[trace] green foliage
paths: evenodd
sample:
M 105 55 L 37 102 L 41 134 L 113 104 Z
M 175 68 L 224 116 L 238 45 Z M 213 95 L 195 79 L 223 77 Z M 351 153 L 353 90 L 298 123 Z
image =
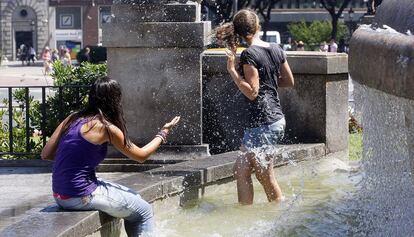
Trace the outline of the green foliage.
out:
M 54 71 L 52 75 L 54 79 L 54 85 L 62 88 L 48 91 L 45 105 L 33 99 L 33 95 L 29 97 L 29 118 L 30 124 L 29 128 L 31 153 L 40 153 L 42 146 L 42 136 L 50 137 L 53 132 L 62 120 L 70 114 L 82 108 L 87 102 L 87 97 L 89 90 L 88 85 L 92 84 L 95 80 L 107 75 L 107 68 L 106 64 L 93 64 L 85 62 L 79 67 L 73 67 L 69 65 L 64 65 L 58 60 L 53 66 Z M 25 89 L 17 89 L 12 93 L 13 100 L 18 106 L 13 107 L 13 151 L 17 153 L 26 153 L 26 116 Z M 0 127 L 0 151 L 8 151 L 10 147 L 9 140 L 9 128 L 8 123 L 2 123 Z M 45 126 L 43 131 L 41 131 L 42 111 L 44 109 L 46 113 Z M 8 116 L 6 109 L 0 109 L 0 119 Z M 25 158 L 38 158 L 38 155 L 30 155 Z M 4 99 L 3 103 L 7 109 L 8 102 Z M 1 158 L 17 158 L 14 156 L 4 156 Z M 80 88 L 70 86 L 86 86 Z
M 33 125 L 33 123 L 29 124 L 29 128 L 26 128 L 26 112 L 27 110 L 25 100 L 25 89 L 18 89 L 14 91 L 12 96 L 15 102 L 17 102 L 18 106 L 13 108 L 12 113 L 12 124 L 13 144 L 9 144 L 9 134 L 10 128 L 8 123 L 2 123 L 0 127 L 0 151 L 8 151 L 12 145 L 14 153 L 23 153 L 27 152 L 26 141 L 26 137 L 27 129 L 29 130 L 28 133 L 30 135 L 29 140 L 30 153 L 34 153 L 33 154 L 25 156 L 25 158 L 35 158 L 39 156 L 35 154 L 40 153 L 42 146 L 40 135 L 38 131 Z M 39 119 L 40 113 L 33 109 L 29 109 L 29 121 L 35 121 Z M 37 107 L 39 103 L 38 101 L 34 101 L 33 96 L 29 96 L 29 108 L 33 108 Z M 2 109 L 0 112 L 0 118 L 8 117 L 7 109 Z M 3 158 L 13 159 L 17 157 L 10 155 L 6 156 L 1 157 Z M 8 105 L 8 100 L 4 100 L 3 103 L 4 105 Z
M 89 85 L 93 83 L 96 79 L 107 75 L 107 64 L 92 64 L 87 62 L 83 62 L 80 67 L 74 67 L 65 65 L 59 60 L 53 63 L 53 72 L 51 76 L 54 78 L 54 86 L 77 85 Z
M 328 21 L 315 21 L 310 24 L 307 23 L 303 21 L 301 22 L 288 24 L 288 28 L 290 33 L 296 41 L 303 41 L 307 50 L 318 50 L 320 43 L 324 41 L 329 42 L 331 37 L 332 27 L 332 23 Z M 337 39 L 345 38 L 347 32 L 347 28 L 341 21 L 338 25 L 338 32 Z
M 349 131 L 350 135 L 349 136 L 349 159 L 354 160 L 359 160 L 362 158 L 363 148 L 363 142 L 362 144 L 363 136 L 363 129 L 361 125 L 355 117 L 353 113 L 350 110 L 349 115 L 349 121 L 348 119 Z
M 353 133 L 349 135 L 349 159 L 352 160 L 359 160 L 362 158 L 363 148 L 363 137 L 362 132 L 356 132 L 358 133 Z
M 89 91 L 89 87 L 79 88 L 72 88 L 67 86 L 75 86 L 90 85 L 97 79 L 107 75 L 107 64 L 93 64 L 86 62 L 82 63 L 80 67 L 74 67 L 65 65 L 60 61 L 56 61 L 53 65 L 54 72 L 52 74 L 55 86 L 62 86 L 62 89 L 54 91 L 53 95 L 47 97 L 46 112 L 47 121 L 45 125 L 45 130 L 44 132 L 46 136 L 50 136 L 62 120 L 70 114 L 82 108 L 87 102 L 87 96 Z M 40 110 L 42 105 L 39 105 L 38 109 Z

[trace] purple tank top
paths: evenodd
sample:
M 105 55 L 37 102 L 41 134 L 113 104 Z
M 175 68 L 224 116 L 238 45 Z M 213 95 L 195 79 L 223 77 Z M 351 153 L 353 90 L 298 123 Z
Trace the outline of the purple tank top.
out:
M 81 134 L 80 130 L 82 125 L 86 123 L 86 119 L 79 119 L 72 123 L 66 134 L 61 137 L 57 150 L 53 169 L 52 182 L 53 192 L 63 195 L 73 197 L 81 197 L 91 194 L 97 187 L 97 180 L 95 172 L 95 169 L 104 158 L 105 158 L 107 150 L 107 143 L 100 145 L 93 144 L 86 140 Z

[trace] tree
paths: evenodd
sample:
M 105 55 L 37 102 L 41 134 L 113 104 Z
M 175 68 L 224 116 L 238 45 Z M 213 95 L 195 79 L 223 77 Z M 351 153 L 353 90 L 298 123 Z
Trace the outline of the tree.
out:
M 337 38 L 338 26 L 339 19 L 341 16 L 344 10 L 349 4 L 351 0 L 320 0 L 320 2 L 324 8 L 328 11 L 331 17 L 332 21 L 332 29 L 331 36 L 332 40 Z M 338 6 L 338 11 L 336 11 L 336 10 Z
M 294 39 L 304 41 L 306 50 L 318 50 L 321 42 L 327 41 L 331 38 L 332 26 L 330 21 L 314 21 L 311 23 L 307 23 L 303 21 L 296 23 L 289 23 L 288 28 L 290 33 Z M 347 33 L 347 27 L 342 23 L 338 23 L 338 38 L 344 38 Z

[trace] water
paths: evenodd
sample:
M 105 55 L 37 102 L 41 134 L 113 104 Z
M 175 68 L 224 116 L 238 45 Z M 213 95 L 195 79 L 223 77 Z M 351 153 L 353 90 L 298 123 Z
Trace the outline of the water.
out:
M 414 152 L 414 135 L 413 131 L 414 123 L 414 101 L 395 96 L 355 83 L 356 100 L 362 115 L 362 125 L 364 129 L 363 139 L 364 147 L 364 157 L 362 165 L 365 174 L 359 195 L 360 203 L 360 229 L 370 236 L 412 236 L 414 231 L 414 180 L 413 176 L 414 164 L 413 156 Z
M 347 154 L 343 153 L 327 156 L 329 157 L 316 161 L 307 161 L 298 163 L 294 166 L 290 165 L 276 170 L 278 179 L 286 198 L 281 204 L 268 203 L 264 192 L 258 182 L 254 182 L 255 196 L 255 203 L 251 206 L 240 206 L 237 202 L 236 186 L 234 182 L 217 186 L 208 187 L 203 198 L 197 201 L 188 207 L 178 207 L 178 198 L 172 198 L 154 204 L 154 210 L 156 218 L 156 236 L 162 237 L 187 236 L 213 237 L 228 236 L 347 236 L 357 232 L 358 224 L 354 221 L 357 214 L 354 198 L 358 190 L 358 184 L 361 180 L 362 174 L 358 167 L 358 163 L 350 164 L 347 159 Z

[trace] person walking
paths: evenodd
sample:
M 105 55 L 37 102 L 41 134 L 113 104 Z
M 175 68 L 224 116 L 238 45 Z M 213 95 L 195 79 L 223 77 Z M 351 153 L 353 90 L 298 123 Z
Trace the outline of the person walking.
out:
M 26 59 L 27 61 L 28 53 L 28 49 L 27 45 L 23 44 L 20 47 L 20 59 L 22 63 L 22 66 L 24 66 Z
M 338 46 L 335 40 L 336 39 L 331 39 L 330 41 L 329 48 L 329 52 L 331 52 L 336 53 L 338 50 Z
M 56 129 L 43 149 L 41 155 L 42 159 L 54 161 L 52 177 L 52 183 L 53 195 L 57 204 L 62 208 L 70 210 L 97 210 L 102 211 L 114 217 L 123 218 L 127 235 L 137 237 L 153 231 L 153 214 L 151 206 L 136 192 L 124 186 L 97 178 L 95 169 L 104 159 L 106 155 L 108 144 L 112 144 L 117 149 L 131 159 L 142 163 L 165 142 L 170 131 L 179 121 L 181 117 L 176 117 L 166 124 L 162 128 L 146 146 L 140 148 L 129 140 L 121 103 L 122 95 L 121 88 L 118 82 L 108 77 L 104 77 L 95 81 L 90 89 L 88 103 L 84 109 L 68 116 Z
M 305 45 L 303 41 L 299 41 L 297 46 L 296 51 L 305 51 Z
M 29 67 L 30 66 L 30 62 L 31 60 L 34 65 L 36 55 L 36 51 L 32 45 L 30 45 L 29 50 L 29 54 L 27 62 Z
M 256 177 L 263 187 L 269 201 L 279 201 L 283 199 L 283 195 L 274 174 L 273 165 L 272 149 L 283 137 L 286 123 L 277 91 L 279 87 L 293 87 L 294 79 L 285 54 L 278 44 L 262 41 L 259 36 L 260 24 L 258 16 L 252 10 L 241 10 L 234 15 L 233 21 L 220 26 L 216 31 L 216 38 L 227 45 L 227 70 L 235 84 L 245 97 L 250 109 L 247 115 L 250 121 L 245 128 L 241 148 L 244 154 L 238 157 L 234 165 L 234 175 L 237 181 L 238 202 L 242 204 L 252 204 L 254 195 L 251 172 L 255 171 Z M 241 38 L 249 45 L 241 54 L 239 64 L 236 60 L 236 50 Z
M 319 48 L 319 52 L 328 52 L 329 48 L 328 43 L 327 45 L 326 41 L 324 41 L 322 42 L 321 43 Z
M 59 60 L 59 56 L 58 51 L 57 49 L 53 49 L 52 51 L 51 58 L 52 63 L 58 60 Z
M 45 75 L 49 75 L 51 72 L 51 56 L 50 49 L 47 47 L 46 46 L 42 55 L 43 62 L 44 68 L 44 73 Z
M 64 49 L 63 58 L 62 56 L 62 61 L 63 65 L 69 66 L 73 65 L 72 64 L 71 56 L 68 49 L 66 49 L 68 48 Z

